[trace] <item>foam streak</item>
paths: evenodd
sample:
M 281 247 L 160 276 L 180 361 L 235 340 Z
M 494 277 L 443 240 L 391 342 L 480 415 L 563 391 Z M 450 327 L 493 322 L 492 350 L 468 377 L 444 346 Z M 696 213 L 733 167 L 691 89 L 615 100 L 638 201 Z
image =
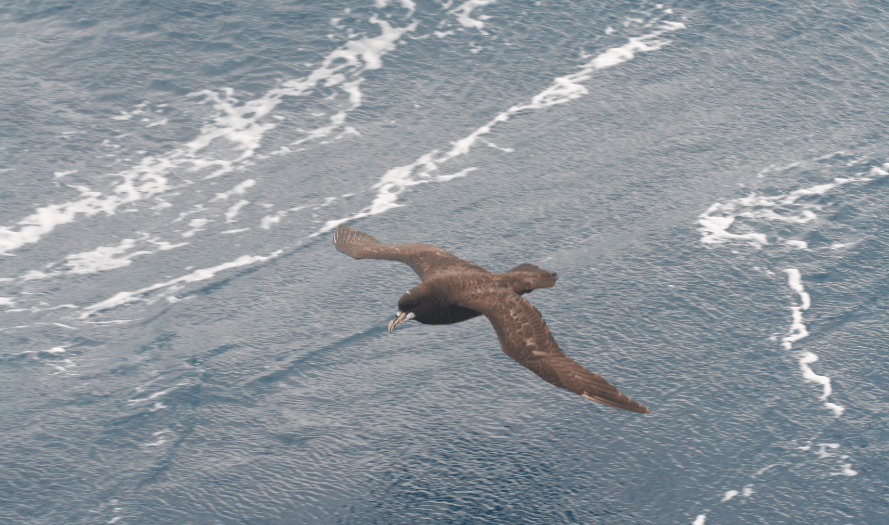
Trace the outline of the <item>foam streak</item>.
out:
M 759 232 L 733 233 L 727 231 L 734 225 L 741 223 L 740 228 L 749 228 L 756 223 L 780 222 L 789 225 L 802 225 L 817 220 L 818 216 L 813 210 L 820 211 L 821 207 L 818 203 L 807 202 L 806 197 L 820 196 L 849 183 L 866 182 L 889 175 L 889 162 L 881 167 L 873 166 L 868 172 L 849 177 L 835 177 L 832 181 L 774 196 L 761 195 L 754 192 L 745 197 L 711 205 L 698 219 L 702 244 L 722 244 L 732 242 L 746 243 L 757 249 L 772 243 L 767 235 Z M 808 244 L 803 241 L 773 236 L 773 242 L 799 249 L 808 249 Z
M 146 295 L 153 291 L 168 288 L 167 293 L 174 293 L 182 288 L 183 283 L 195 282 L 212 278 L 215 274 L 228 269 L 266 261 L 279 256 L 283 251 L 279 250 L 267 256 L 253 256 L 245 255 L 231 261 L 209 268 L 196 270 L 184 276 L 129 292 L 120 292 L 112 297 L 88 307 L 84 307 L 79 319 L 83 320 L 100 311 L 111 309 L 122 305 L 140 300 Z
M 793 344 L 809 335 L 803 320 L 803 311 L 808 310 L 811 304 L 811 300 L 801 281 L 801 275 L 798 269 L 788 269 L 784 272 L 788 274 L 788 286 L 800 296 L 800 306 L 791 306 L 792 320 L 789 332 L 782 340 L 782 347 L 788 351 L 792 350 Z M 829 377 L 816 374 L 809 365 L 818 361 L 818 356 L 811 352 L 803 352 L 798 360 L 803 377 L 806 381 L 822 385 L 823 391 L 820 397 L 825 407 L 833 411 L 834 415 L 838 417 L 845 411 L 843 406 L 828 401 L 828 397 L 832 394 L 831 381 Z
M 458 16 L 457 19 L 462 26 L 481 30 L 485 25 L 483 21 L 471 17 L 471 14 L 474 9 L 492 4 L 496 2 L 496 0 L 467 0 L 449 12 Z
M 0 255 L 37 242 L 57 227 L 74 222 L 80 216 L 90 217 L 102 213 L 111 216 L 122 206 L 165 193 L 173 188 L 167 176 L 176 169 L 192 173 L 209 172 L 202 179 L 215 178 L 239 168 L 255 154 L 267 132 L 275 127 L 274 123 L 263 122 L 284 98 L 306 96 L 320 85 L 327 87 L 340 85 L 348 93 L 351 107 L 332 116 L 331 125 L 309 133 L 309 139 L 325 136 L 344 124 L 346 113 L 360 104 L 360 93 L 357 89 L 360 73 L 382 67 L 382 56 L 393 50 L 404 33 L 416 29 L 416 21 L 404 27 L 394 27 L 373 15 L 370 20 L 381 28 L 381 35 L 348 42 L 327 55 L 320 66 L 303 79 L 288 81 L 254 100 L 242 102 L 233 97 L 235 91 L 228 87 L 218 92 L 205 90 L 190 94 L 192 98 L 202 98 L 212 104 L 215 111 L 212 121 L 205 125 L 194 139 L 161 156 L 146 156 L 135 167 L 113 174 L 122 181 L 111 188 L 110 195 L 80 187 L 81 198 L 62 204 L 53 204 L 39 208 L 32 214 L 17 222 L 15 227 L 0 227 Z M 234 151 L 233 159 L 213 157 L 211 146 L 221 141 L 228 143 L 221 154 Z M 347 74 L 355 79 L 348 83 Z
M 410 164 L 393 168 L 386 172 L 372 188 L 378 192 L 371 204 L 350 217 L 328 221 L 312 237 L 333 229 L 339 225 L 353 220 L 381 213 L 400 206 L 397 202 L 398 196 L 408 188 L 415 185 L 450 180 L 451 176 L 433 176 L 440 166 L 454 158 L 468 153 L 480 137 L 491 132 L 496 125 L 507 121 L 521 112 L 541 109 L 575 100 L 589 92 L 581 83 L 591 79 L 595 71 L 617 65 L 632 59 L 638 53 L 659 50 L 671 42 L 660 37 L 666 33 L 684 28 L 684 24 L 671 22 L 661 22 L 660 27 L 651 33 L 638 37 L 631 38 L 622 46 L 609 49 L 598 55 L 585 64 L 575 73 L 554 79 L 550 86 L 532 98 L 529 103 L 512 106 L 466 136 L 453 143 L 451 149 L 441 155 L 437 149 L 426 153 Z M 472 3 L 467 2 L 456 9 Z

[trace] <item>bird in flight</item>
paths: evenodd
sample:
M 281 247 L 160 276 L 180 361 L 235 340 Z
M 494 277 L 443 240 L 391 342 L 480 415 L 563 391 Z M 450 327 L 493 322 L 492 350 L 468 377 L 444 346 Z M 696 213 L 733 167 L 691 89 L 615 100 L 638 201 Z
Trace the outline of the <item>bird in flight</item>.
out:
M 526 262 L 504 273 L 493 273 L 457 257 L 442 249 L 426 244 L 386 244 L 365 233 L 340 224 L 335 231 L 334 242 L 337 250 L 356 259 L 380 259 L 400 261 L 411 267 L 421 279 L 421 283 L 407 292 L 399 299 L 397 317 L 387 325 L 390 332 L 405 320 L 415 320 L 425 324 L 452 324 L 483 315 L 487 317 L 497 333 L 503 352 L 551 384 L 605 405 L 639 413 L 650 413 L 649 409 L 625 395 L 603 378 L 585 368 L 564 354 L 554 339 L 539 311 L 521 296 L 535 289 L 553 287 L 558 275 Z

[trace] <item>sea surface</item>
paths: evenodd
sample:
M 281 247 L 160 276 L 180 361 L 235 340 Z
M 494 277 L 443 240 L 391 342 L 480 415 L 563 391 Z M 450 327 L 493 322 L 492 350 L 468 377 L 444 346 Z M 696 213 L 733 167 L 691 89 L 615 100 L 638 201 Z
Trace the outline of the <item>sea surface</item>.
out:
M 889 520 L 889 6 L 885 1 L 755 1 L 303 0 L 254 2 L 173 0 L 6 0 L 0 11 L 0 524 L 886 524 Z M 485 317 L 450 326 L 403 325 L 387 334 L 400 295 L 420 281 L 403 263 L 352 259 L 335 251 L 331 232 L 341 222 L 388 242 L 428 242 L 499 273 L 526 261 L 560 274 L 558 286 L 526 296 L 540 310 L 566 353 L 654 411 L 646 416 L 608 408 L 552 386 L 504 355 Z

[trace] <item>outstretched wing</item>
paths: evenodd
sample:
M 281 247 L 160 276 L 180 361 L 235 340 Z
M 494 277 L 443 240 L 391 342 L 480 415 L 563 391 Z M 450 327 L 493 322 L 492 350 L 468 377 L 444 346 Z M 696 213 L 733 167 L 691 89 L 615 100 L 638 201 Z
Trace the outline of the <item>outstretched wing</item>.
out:
M 337 227 L 334 234 L 334 243 L 338 251 L 357 259 L 376 259 L 395 260 L 408 264 L 417 274 L 423 282 L 434 276 L 455 271 L 475 271 L 489 273 L 485 269 L 457 257 L 440 248 L 424 244 L 386 244 L 365 233 L 353 229 L 343 223 Z
M 603 378 L 585 368 L 564 354 L 554 339 L 541 314 L 533 305 L 512 291 L 499 289 L 492 289 L 484 292 L 477 291 L 468 298 L 461 298 L 460 305 L 482 312 L 491 322 L 498 336 L 503 352 L 551 384 L 578 394 L 588 399 L 610 406 L 638 413 L 650 413 L 649 409 L 625 395 Z

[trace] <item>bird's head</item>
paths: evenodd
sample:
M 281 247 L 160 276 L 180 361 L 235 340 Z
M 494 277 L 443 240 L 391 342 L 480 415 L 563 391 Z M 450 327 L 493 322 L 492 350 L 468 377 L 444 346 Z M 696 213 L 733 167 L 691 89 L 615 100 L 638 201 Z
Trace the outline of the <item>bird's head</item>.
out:
M 396 314 L 396 318 L 389 323 L 388 328 L 390 333 L 398 325 L 404 321 L 413 319 L 424 312 L 427 301 L 423 300 L 426 294 L 424 289 L 420 289 L 422 284 L 405 293 L 398 301 L 398 310 Z

